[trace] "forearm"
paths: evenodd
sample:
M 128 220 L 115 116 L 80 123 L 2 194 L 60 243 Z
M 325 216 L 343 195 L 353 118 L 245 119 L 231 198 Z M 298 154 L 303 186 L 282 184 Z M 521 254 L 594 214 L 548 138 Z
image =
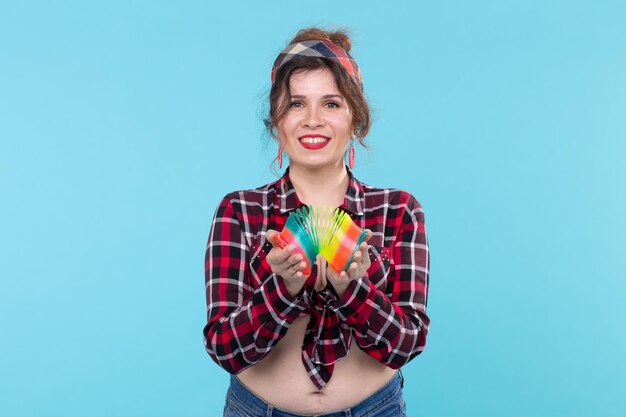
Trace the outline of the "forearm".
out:
M 254 291 L 242 306 L 232 302 L 219 301 L 219 297 L 208 305 L 208 322 L 204 329 L 204 341 L 206 350 L 213 360 L 230 373 L 236 373 L 261 360 L 276 344 L 286 333 L 290 325 L 305 307 L 300 300 L 291 296 L 281 279 L 272 274 L 263 284 Z
M 368 354 L 388 366 L 394 368 L 400 368 L 424 350 L 429 321 L 423 307 L 414 303 L 392 303 L 388 296 L 380 291 L 365 277 L 352 282 L 339 302 L 333 309 L 343 321 L 355 330 L 354 335 L 359 346 Z

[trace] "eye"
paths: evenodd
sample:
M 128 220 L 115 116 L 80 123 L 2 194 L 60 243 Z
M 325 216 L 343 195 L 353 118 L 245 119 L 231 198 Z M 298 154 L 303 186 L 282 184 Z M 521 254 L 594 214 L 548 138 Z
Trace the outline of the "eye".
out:
M 340 106 L 339 104 L 333 101 L 330 101 L 326 103 L 326 105 L 332 108 L 339 108 Z
M 302 106 L 302 102 L 298 101 L 293 101 L 290 103 L 290 107 L 300 107 Z

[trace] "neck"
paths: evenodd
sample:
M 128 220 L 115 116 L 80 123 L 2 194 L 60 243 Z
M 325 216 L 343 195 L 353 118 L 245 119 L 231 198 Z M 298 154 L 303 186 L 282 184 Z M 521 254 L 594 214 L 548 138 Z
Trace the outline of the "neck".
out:
M 289 177 L 301 202 L 308 205 L 324 205 L 337 207 L 343 204 L 345 194 L 347 190 L 349 182 L 349 176 L 342 160 L 336 165 L 319 169 L 311 169 L 297 165 L 289 167 Z

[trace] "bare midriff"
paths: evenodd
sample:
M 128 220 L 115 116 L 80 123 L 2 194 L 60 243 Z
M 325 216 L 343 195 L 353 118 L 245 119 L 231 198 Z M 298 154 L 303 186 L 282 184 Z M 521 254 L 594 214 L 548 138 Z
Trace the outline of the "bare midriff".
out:
M 300 414 L 318 414 L 344 410 L 355 405 L 381 388 L 393 377 L 396 371 L 379 362 L 362 351 L 354 341 L 347 356 L 336 363 L 331 380 L 322 390 L 318 390 L 307 374 L 301 359 L 301 347 L 308 321 L 310 316 L 306 315 L 298 318 L 291 325 L 287 333 L 270 352 L 266 357 L 256 364 L 238 374 L 239 380 L 250 390 L 266 402 L 282 410 Z

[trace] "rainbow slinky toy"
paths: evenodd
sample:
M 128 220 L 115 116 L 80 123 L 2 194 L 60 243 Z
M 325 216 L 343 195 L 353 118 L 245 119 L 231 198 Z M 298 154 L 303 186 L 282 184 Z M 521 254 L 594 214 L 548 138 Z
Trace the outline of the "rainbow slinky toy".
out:
M 335 271 L 346 271 L 351 263 L 354 255 L 360 245 L 364 240 L 367 234 L 366 230 L 362 229 L 355 224 L 346 212 L 338 208 L 304 206 L 292 213 L 287 220 L 284 228 L 279 234 L 283 241 L 280 247 L 285 247 L 289 244 L 294 244 L 296 248 L 294 253 L 301 253 L 307 266 L 303 272 L 307 275 L 311 273 L 311 269 L 317 254 L 321 254 Z

